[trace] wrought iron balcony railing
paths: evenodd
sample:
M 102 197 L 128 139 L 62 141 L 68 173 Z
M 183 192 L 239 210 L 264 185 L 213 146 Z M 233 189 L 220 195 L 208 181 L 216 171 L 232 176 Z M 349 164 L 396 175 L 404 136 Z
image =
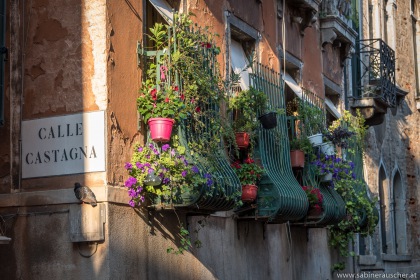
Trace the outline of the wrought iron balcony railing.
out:
M 357 70 L 355 79 L 356 87 L 353 97 L 356 99 L 369 98 L 373 98 L 384 103 L 388 107 L 393 108 L 397 105 L 395 77 L 395 53 L 382 39 L 367 39 L 365 40 L 360 40 L 356 46 L 356 52 L 355 56 L 356 64 L 355 66 Z

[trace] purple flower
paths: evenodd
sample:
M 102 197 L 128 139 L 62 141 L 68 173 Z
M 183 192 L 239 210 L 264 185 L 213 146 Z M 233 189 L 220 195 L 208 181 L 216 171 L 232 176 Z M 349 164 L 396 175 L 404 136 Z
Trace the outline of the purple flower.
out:
M 159 151 L 157 149 L 153 149 L 153 151 L 155 155 L 159 155 Z
M 134 198 L 137 197 L 137 193 L 134 189 L 130 189 L 128 192 L 128 194 L 129 196 Z
M 167 151 L 170 147 L 170 145 L 168 144 L 166 144 L 162 146 L 162 150 L 165 151 Z
M 173 148 L 171 151 L 171 156 L 174 157 L 176 153 L 176 152 Z
M 154 145 L 151 143 L 150 142 L 149 147 L 150 149 L 154 149 Z
M 151 167 L 151 164 L 150 163 L 146 163 L 142 166 L 149 167 Z
M 168 178 L 163 178 L 162 183 L 164 184 L 168 184 L 170 181 L 170 179 Z
M 139 162 L 136 162 L 135 164 L 138 169 L 142 169 L 144 165 Z
M 181 173 L 182 177 L 186 177 L 187 173 L 187 171 L 185 170 Z
M 145 201 L 145 197 L 144 196 L 140 196 L 140 201 L 143 202 Z M 139 203 L 140 205 L 140 202 Z
M 353 162 L 351 161 L 350 160 L 349 164 L 352 169 L 354 169 L 355 166 Z
M 130 205 L 128 206 L 135 207 L 135 203 L 134 200 L 130 200 L 128 204 Z
M 199 174 L 199 170 L 197 166 L 193 166 L 191 169 L 193 172 L 197 174 L 198 172 Z
M 133 177 L 129 177 L 125 182 L 125 186 L 129 188 L 133 185 L 137 183 L 137 179 Z
M 143 147 L 139 147 L 138 150 L 138 152 L 142 152 L 143 151 Z
M 352 179 L 356 179 L 356 176 L 353 172 L 351 176 L 352 176 Z
M 142 187 L 138 187 L 137 189 L 137 193 L 140 194 L 142 192 L 143 188 Z
M 131 170 L 133 166 L 132 165 L 131 163 L 127 162 L 125 164 L 125 169 L 130 170 Z
M 149 168 L 148 171 L 149 174 L 153 173 L 155 170 L 153 168 Z
M 207 179 L 207 182 L 206 183 L 208 187 L 212 186 L 214 182 L 212 179 Z

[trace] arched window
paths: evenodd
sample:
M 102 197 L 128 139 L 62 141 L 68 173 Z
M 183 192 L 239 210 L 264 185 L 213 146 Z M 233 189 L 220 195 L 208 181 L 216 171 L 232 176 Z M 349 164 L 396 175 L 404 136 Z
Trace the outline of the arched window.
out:
M 406 210 L 405 203 L 406 205 L 405 193 L 403 187 L 401 176 L 399 170 L 394 174 L 393 183 L 393 213 L 394 235 L 395 253 L 399 255 L 407 254 L 407 249 L 406 226 Z
M 379 178 L 378 183 L 380 210 L 380 229 L 382 249 L 382 253 L 386 254 L 389 253 L 388 247 L 390 238 L 389 237 L 389 231 L 386 229 L 389 229 L 389 199 L 389 189 L 387 177 L 385 170 L 382 164 L 379 171 Z

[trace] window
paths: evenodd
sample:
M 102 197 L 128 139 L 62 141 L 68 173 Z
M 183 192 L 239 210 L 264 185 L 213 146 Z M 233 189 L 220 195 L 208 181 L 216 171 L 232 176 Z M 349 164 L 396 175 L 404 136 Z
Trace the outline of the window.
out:
M 405 198 L 401 176 L 398 169 L 394 175 L 393 182 L 393 204 L 394 206 L 392 210 L 393 214 L 394 232 L 394 240 L 395 253 L 398 255 L 402 255 L 407 254 L 407 250 L 406 223 Z
M 389 190 L 387 178 L 385 170 L 382 164 L 379 171 L 379 178 L 378 182 L 379 184 L 378 188 L 379 192 L 380 214 L 380 229 L 382 249 L 382 253 L 386 254 L 390 252 L 388 252 L 388 243 L 387 243 L 389 239 L 387 235 L 388 233 L 387 229 L 390 228 L 386 225 L 389 221 L 389 216 L 388 207 L 389 203 L 388 196 L 388 190 Z
M 226 31 L 227 40 L 229 43 L 229 50 L 226 59 L 229 68 L 227 74 L 231 71 L 239 77 L 238 85 L 234 85 L 232 89 L 234 92 L 248 89 L 250 84 L 249 75 L 252 71 L 250 64 L 256 52 L 258 40 L 258 31 L 246 23 L 237 18 L 228 12 L 226 12 L 228 25 Z

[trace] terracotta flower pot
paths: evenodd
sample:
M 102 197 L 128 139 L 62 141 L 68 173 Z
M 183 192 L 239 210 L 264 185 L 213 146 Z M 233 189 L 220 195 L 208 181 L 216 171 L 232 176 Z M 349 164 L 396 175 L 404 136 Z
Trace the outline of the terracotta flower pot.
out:
M 241 200 L 244 202 L 249 203 L 255 201 L 255 200 L 257 197 L 257 192 L 258 188 L 256 185 L 252 185 L 248 184 L 249 185 L 243 185 L 242 187 L 242 191 Z
M 163 142 L 161 143 L 169 142 L 171 136 L 173 124 L 176 122 L 172 119 L 168 118 L 150 118 L 148 122 L 152 140 L 155 142 Z
M 250 138 L 248 133 L 244 132 L 237 132 L 236 134 L 235 132 L 236 142 L 237 144 L 240 149 L 244 149 L 248 148 L 248 147 L 250 143 Z
M 291 164 L 292 168 L 303 168 L 304 166 L 305 159 L 305 155 L 303 151 L 301 150 L 291 150 L 290 153 Z

